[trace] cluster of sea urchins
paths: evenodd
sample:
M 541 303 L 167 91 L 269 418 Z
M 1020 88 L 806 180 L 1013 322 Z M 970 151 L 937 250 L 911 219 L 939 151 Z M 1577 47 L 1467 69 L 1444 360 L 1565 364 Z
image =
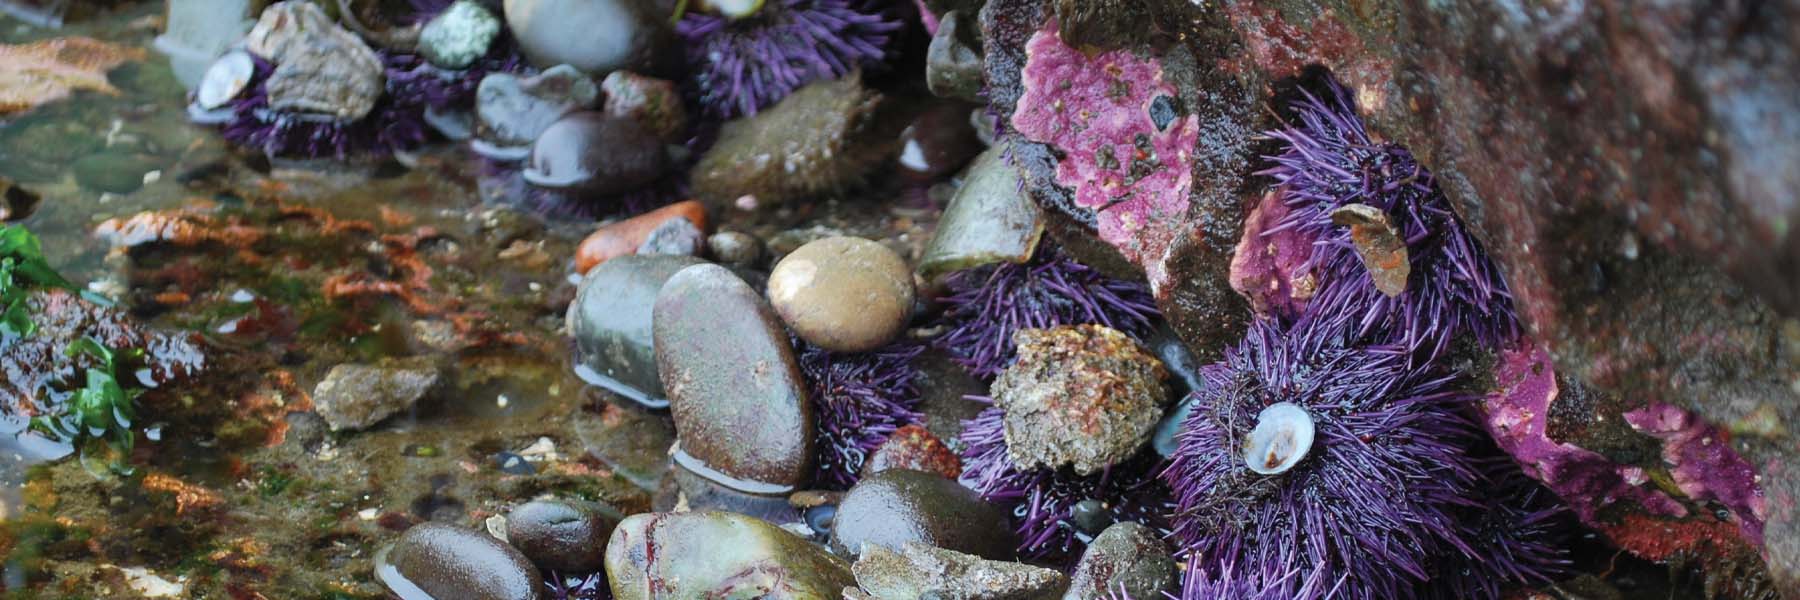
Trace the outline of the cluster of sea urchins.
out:
M 1295 231 L 1315 241 L 1307 265 L 1324 284 L 1310 303 L 1355 308 L 1357 333 L 1367 341 L 1396 341 L 1429 359 L 1442 355 L 1451 341 L 1467 334 L 1489 349 L 1516 335 L 1518 327 L 1510 296 L 1498 270 L 1458 220 L 1431 175 L 1404 147 L 1370 139 L 1346 89 L 1334 81 L 1326 82 L 1329 94 L 1323 98 L 1302 90 L 1302 99 L 1294 104 L 1291 125 L 1267 134 L 1281 143 L 1282 153 L 1267 157 L 1274 165 L 1261 172 L 1277 181 L 1277 192 L 1290 211 L 1276 228 Z M 1404 292 L 1393 296 L 1381 292 L 1358 254 L 1353 228 L 1334 224 L 1334 213 L 1351 205 L 1362 205 L 1381 212 L 1404 245 L 1410 273 Z
M 817 420 L 816 435 L 816 485 L 835 490 L 847 489 L 857 481 L 869 456 L 899 428 L 920 422 L 922 415 L 916 409 L 920 396 L 917 379 L 919 374 L 912 362 L 924 351 L 924 346 L 902 341 L 873 351 L 858 353 L 833 352 L 802 342 L 799 361 L 808 384 Z
M 1259 597 L 1376 599 L 1434 597 L 1497 599 L 1503 585 L 1544 582 L 1567 564 L 1553 541 L 1561 526 L 1561 508 L 1485 442 L 1476 424 L 1466 374 L 1447 364 L 1448 342 L 1467 335 L 1492 350 L 1515 334 L 1516 322 L 1504 282 L 1458 222 L 1432 180 L 1404 149 L 1370 141 L 1344 89 L 1331 82 L 1331 101 L 1308 95 L 1294 107 L 1299 126 L 1271 134 L 1287 146 L 1268 172 L 1280 182 L 1277 192 L 1293 213 L 1281 224 L 1317 239 L 1312 258 L 1320 289 L 1299 314 L 1260 318 L 1221 362 L 1204 367 L 1164 477 L 1176 498 L 1172 535 L 1191 562 L 1184 599 L 1210 598 L 1218 586 Z M 1349 227 L 1333 222 L 1332 211 L 1355 204 L 1391 224 L 1404 246 L 1410 272 L 1399 292 L 1378 290 Z
M 724 120 L 754 114 L 812 81 L 839 77 L 861 68 L 878 66 L 889 57 L 889 47 L 903 24 L 881 0 L 766 0 L 747 4 L 756 8 L 747 14 L 721 14 L 705 11 L 689 11 L 676 25 L 677 32 L 687 41 L 690 89 L 707 115 Z
M 1111 278 L 1045 244 L 1026 264 L 1002 263 L 957 272 L 944 279 L 949 292 L 941 300 L 945 307 L 942 321 L 946 329 L 934 342 L 964 368 L 982 379 L 992 379 L 1010 363 L 1015 355 L 1012 335 L 1020 329 L 1091 323 L 1104 325 L 1141 339 L 1148 333 L 1159 314 L 1147 287 L 1141 283 Z

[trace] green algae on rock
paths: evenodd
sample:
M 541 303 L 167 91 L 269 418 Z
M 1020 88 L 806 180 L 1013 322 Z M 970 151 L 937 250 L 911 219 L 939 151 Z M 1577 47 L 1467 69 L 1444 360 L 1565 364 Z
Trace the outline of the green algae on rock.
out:
M 774 106 L 753 116 L 729 122 L 721 129 L 717 143 L 698 162 L 691 173 L 694 194 L 713 207 L 769 207 L 795 202 L 809 197 L 841 191 L 862 182 L 866 172 L 886 154 L 886 148 L 865 138 L 864 133 L 873 129 L 875 112 L 882 96 L 862 85 L 860 72 L 839 79 L 816 82 L 798 90 Z
M 606 570 L 614 597 L 620 600 L 727 598 L 762 598 L 772 600 L 837 600 L 845 587 L 855 584 L 848 563 L 798 536 L 759 519 L 732 513 L 708 511 L 704 512 L 639 514 L 626 519 L 615 529 L 606 549 Z

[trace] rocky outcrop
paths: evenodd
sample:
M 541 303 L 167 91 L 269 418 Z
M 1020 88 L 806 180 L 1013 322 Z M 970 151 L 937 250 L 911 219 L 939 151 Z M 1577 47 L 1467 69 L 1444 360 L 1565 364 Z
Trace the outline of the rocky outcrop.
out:
M 1800 423 L 1800 252 L 1800 176 L 1784 166 L 1800 162 L 1800 1 L 1746 4 L 1587 2 L 1514 10 L 1503 4 L 1455 0 L 1151 2 L 1124 17 L 1090 10 L 1056 21 L 1056 3 L 992 0 L 981 12 L 990 99 L 1011 120 L 1015 154 L 1033 196 L 1051 215 L 1054 236 L 1080 239 L 1142 269 L 1176 330 L 1199 355 L 1212 354 L 1237 336 L 1245 306 L 1226 276 L 1246 210 L 1266 190 L 1255 132 L 1279 126 L 1287 100 L 1329 75 L 1348 86 L 1375 136 L 1404 145 L 1430 169 L 1455 208 L 1503 270 L 1529 337 L 1545 345 L 1556 374 L 1620 404 L 1607 407 L 1549 406 L 1610 420 L 1676 406 L 1712 428 L 1756 471 L 1767 501 L 1763 551 L 1775 589 L 1800 591 L 1800 478 L 1784 472 L 1800 452 L 1794 424 Z M 1109 123 L 1108 139 L 1146 150 L 1108 170 L 1104 153 L 1063 147 L 1066 128 L 1088 127 L 1084 121 Z M 1050 113 L 1032 92 L 1044 85 L 1098 81 L 1110 94 L 1063 95 Z M 1622 432 L 1666 455 L 1679 435 L 1651 428 Z M 1163 139 L 1191 123 L 1199 133 L 1186 146 L 1164 148 Z M 1566 442 L 1607 454 L 1605 440 L 1582 440 L 1577 430 Z M 1071 23 L 1082 25 L 1081 44 L 1067 44 L 1057 34 Z M 1127 29 L 1092 23 L 1092 19 L 1136 19 Z M 1187 186 L 1185 199 L 1157 196 L 1172 186 Z M 1094 185 L 1111 192 L 1098 201 L 1083 193 Z M 1119 39 L 1108 31 L 1154 32 Z

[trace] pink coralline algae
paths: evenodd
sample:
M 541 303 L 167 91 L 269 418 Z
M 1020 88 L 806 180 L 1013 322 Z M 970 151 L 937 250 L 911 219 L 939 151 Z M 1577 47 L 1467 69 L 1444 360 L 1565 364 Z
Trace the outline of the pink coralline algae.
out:
M 1644 486 L 1650 480 L 1641 468 L 1620 465 L 1593 451 L 1550 439 L 1548 432 L 1550 413 L 1559 391 L 1549 353 L 1541 347 L 1533 345 L 1503 351 L 1496 369 L 1494 390 L 1486 400 L 1486 426 L 1498 444 L 1518 461 L 1528 474 L 1542 482 L 1569 503 L 1583 523 L 1595 525 L 1599 511 L 1608 505 L 1623 501 L 1635 502 L 1652 515 L 1680 518 L 1688 514 L 1687 508 L 1664 492 Z
M 1234 252 L 1229 273 L 1230 286 L 1249 300 L 1253 309 L 1259 316 L 1291 318 L 1297 317 L 1317 290 L 1318 282 L 1308 264 L 1312 251 L 1313 239 L 1294 228 L 1276 229 L 1292 210 L 1276 193 L 1266 194 L 1245 220 L 1243 234 Z
M 1679 490 L 1694 502 L 1715 502 L 1725 507 L 1738 522 L 1746 540 L 1753 545 L 1762 545 L 1766 505 L 1752 466 L 1730 448 L 1730 434 L 1675 406 L 1657 403 L 1649 407 L 1625 413 L 1624 418 L 1632 429 L 1663 441 L 1662 456 Z
M 1011 119 L 1013 128 L 1028 139 L 1053 146 L 1064 153 L 1054 173 L 1057 184 L 1074 190 L 1076 205 L 1094 210 L 1099 236 L 1139 263 L 1157 264 L 1149 259 L 1167 247 L 1188 208 L 1192 175 L 1188 165 L 1200 131 L 1194 115 L 1181 116 L 1175 108 L 1176 88 L 1163 79 L 1163 70 L 1158 60 L 1138 57 L 1128 50 L 1112 50 L 1090 56 L 1064 43 L 1054 21 L 1034 34 L 1026 45 L 1027 61 L 1023 69 L 1024 92 Z

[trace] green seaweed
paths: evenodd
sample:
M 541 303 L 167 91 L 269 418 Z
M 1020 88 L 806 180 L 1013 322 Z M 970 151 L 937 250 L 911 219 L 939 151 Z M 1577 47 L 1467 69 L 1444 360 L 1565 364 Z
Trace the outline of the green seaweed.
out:
M 70 344 L 66 352 L 71 357 L 86 355 L 96 363 L 85 369 L 79 386 L 72 390 L 61 415 L 44 415 L 33 418 L 33 428 L 59 441 L 70 444 L 79 451 L 83 465 L 98 475 L 104 470 L 123 475 L 129 474 L 133 470 L 125 463 L 134 445 L 136 433 L 131 427 L 136 418 L 136 400 L 145 390 L 124 385 L 118 374 L 123 366 L 143 359 L 143 349 L 112 349 L 92 337 L 85 337 Z
M 40 240 L 23 226 L 0 226 L 0 307 L 0 332 L 10 338 L 28 336 L 37 330 L 28 311 L 29 291 L 47 287 L 74 290 L 75 286 L 55 271 L 44 256 Z

